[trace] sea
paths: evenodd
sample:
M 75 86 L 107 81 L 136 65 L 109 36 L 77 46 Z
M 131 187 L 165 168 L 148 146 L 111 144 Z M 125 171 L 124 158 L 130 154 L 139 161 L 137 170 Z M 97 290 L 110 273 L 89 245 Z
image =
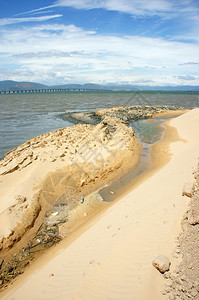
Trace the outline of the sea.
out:
M 71 92 L 48 93 L 36 93 L 4 94 L 0 94 L 0 159 L 2 159 L 6 153 L 30 139 L 36 136 L 61 128 L 75 125 L 61 118 L 63 113 L 77 111 L 89 111 L 113 107 L 129 105 L 167 105 L 189 107 L 199 107 L 199 92 L 180 92 L 142 91 L 85 91 L 79 92 L 75 91 Z M 146 137 L 148 133 L 148 140 L 151 132 L 147 133 L 146 126 L 141 123 L 141 126 L 135 126 L 141 128 L 141 133 L 144 129 Z

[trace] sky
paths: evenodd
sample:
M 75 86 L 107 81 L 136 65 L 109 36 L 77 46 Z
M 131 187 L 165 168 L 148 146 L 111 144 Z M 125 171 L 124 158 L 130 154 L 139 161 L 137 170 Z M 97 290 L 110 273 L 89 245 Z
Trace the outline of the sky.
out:
M 30 81 L 51 85 L 58 84 L 83 83 L 137 85 L 158 86 L 199 85 L 199 0 L 0 0 L 0 80 Z

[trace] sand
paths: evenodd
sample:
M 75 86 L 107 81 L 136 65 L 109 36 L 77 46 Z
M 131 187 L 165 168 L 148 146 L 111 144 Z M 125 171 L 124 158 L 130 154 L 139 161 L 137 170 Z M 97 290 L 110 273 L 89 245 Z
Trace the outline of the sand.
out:
M 168 256 L 171 260 L 171 270 L 176 267 L 171 252 L 174 247 L 175 238 L 181 229 L 180 222 L 188 206 L 188 200 L 182 196 L 183 185 L 187 182 L 193 182 L 193 172 L 199 156 L 199 109 L 195 109 L 170 121 L 170 126 L 175 127 L 180 139 L 170 145 L 171 159 L 167 164 L 112 206 L 86 227 L 82 226 L 74 239 L 66 246 L 63 241 L 57 251 L 46 261 L 38 261 L 34 270 L 30 268 L 15 285 L 2 295 L 2 299 L 85 299 L 119 299 L 135 299 L 144 300 L 148 299 L 159 300 L 167 296 L 162 296 L 161 291 L 164 285 L 164 281 L 161 274 L 152 266 L 152 260 L 160 254 Z
M 102 122 L 96 126 L 79 124 L 75 126 L 54 131 L 32 139 L 8 153 L 0 163 L 0 249 L 1 253 L 0 264 L 2 263 L 0 278 L 0 286 L 5 285 L 17 274 L 18 270 L 7 277 L 7 272 L 20 264 L 23 265 L 27 264 L 26 257 L 30 256 L 30 252 L 47 247 L 61 239 L 72 229 L 63 227 L 65 223 L 72 224 L 74 218 L 71 214 L 80 204 L 81 196 L 85 197 L 95 190 L 116 179 L 138 164 L 141 153 L 141 147 L 132 129 L 121 122 L 106 118 L 106 122 Z M 95 200 L 89 206 L 91 211 L 104 203 Z

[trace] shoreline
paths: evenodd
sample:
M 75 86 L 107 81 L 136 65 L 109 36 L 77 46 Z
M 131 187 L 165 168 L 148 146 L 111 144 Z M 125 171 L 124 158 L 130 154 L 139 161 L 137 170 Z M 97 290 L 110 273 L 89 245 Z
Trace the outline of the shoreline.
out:
M 70 223 L 71 213 L 79 207 L 81 195 L 85 197 L 104 185 L 117 179 L 139 163 L 141 152 L 141 147 L 132 129 L 118 121 L 107 118 L 106 122 L 102 122 L 96 126 L 88 125 L 79 125 L 54 131 L 32 139 L 6 154 L 4 160 L 1 161 L 0 174 L 1 199 L 0 204 L 0 228 L 1 272 L 7 276 L 7 269 L 15 270 L 13 275 L 12 271 L 9 276 L 14 278 L 18 273 L 18 264 L 20 273 L 23 266 L 31 262 L 25 258 L 31 258 L 32 251 L 42 251 L 63 238 L 70 230 L 67 223 Z M 1 277 L 0 282 L 7 285 L 7 277 Z M 90 203 L 95 206 L 94 200 Z
M 32 227 L 37 220 L 44 217 L 43 206 L 47 209 L 56 202 L 60 202 L 60 198 L 63 194 L 64 190 L 69 186 L 69 197 L 75 198 L 70 209 L 71 203 L 67 203 L 69 210 L 77 204 L 77 199 L 82 193 L 87 195 L 105 184 L 105 177 L 107 185 L 138 165 L 140 158 L 140 148 L 132 129 L 126 127 L 124 120 L 130 112 L 130 120 L 137 114 L 136 118 L 148 118 L 155 114 L 164 115 L 169 113 L 172 115 L 180 114 L 186 111 L 184 108 L 170 107 L 158 107 L 138 106 L 137 108 L 133 107 L 114 108 L 96 112 L 96 114 L 102 115 L 102 121 L 96 126 L 80 124 L 70 128 L 57 130 L 32 139 L 20 146 L 7 153 L 1 162 L 0 167 L 0 185 L 2 193 L 0 207 L 1 221 L 6 224 L 7 229 L 0 233 L 0 248 L 4 249 L 10 248 L 15 241 L 21 240 L 21 230 L 23 236 L 28 229 Z M 9 188 L 13 181 L 19 187 L 11 192 Z M 101 172 L 100 182 L 98 174 L 93 177 L 88 169 L 92 169 L 94 173 Z M 23 222 L 24 212 L 19 211 L 26 211 L 29 206 L 29 211 Z M 52 170 L 58 172 L 57 176 L 51 175 Z M 69 143 L 65 142 L 64 136 L 69 137 Z M 66 168 L 67 176 L 64 175 L 64 166 L 68 166 Z M 18 220 L 13 223 L 16 214 L 18 215 Z M 27 189 L 21 183 L 22 181 L 26 182 Z M 31 173 L 31 177 L 27 181 L 28 173 Z M 90 162 L 98 165 L 93 168 Z M 80 181 L 75 174 L 80 174 Z M 105 175 L 108 171 L 109 179 Z M 40 168 L 40 174 L 38 174 L 38 168 Z M 9 197 L 9 203 L 5 198 Z M 12 214 L 12 220 L 8 216 Z M 21 218 L 21 224 L 18 223 Z M 28 223 L 26 224 L 28 215 Z
M 155 166 L 155 170 L 152 171 L 152 174 L 148 174 L 150 175 L 146 176 L 146 178 L 143 178 L 143 181 L 147 180 L 147 178 L 152 176 L 153 173 L 154 174 L 163 166 L 160 166 L 160 159 L 159 161 Z M 151 153 L 157 153 L 155 154 L 159 153 L 160 147 L 164 148 L 158 144 L 154 146 L 152 147 L 154 147 L 154 151 Z M 163 149 L 163 153 L 165 153 L 165 159 L 168 155 L 168 149 Z M 173 141 L 177 139 L 179 140 L 176 134 L 177 133 L 173 134 Z M 154 154 L 153 162 L 157 161 L 157 156 Z M 166 132 L 169 137 L 168 131 L 169 129 L 167 128 Z M 102 213 L 101 211 L 100 216 L 97 216 L 97 219 L 99 219 Z M 174 131 L 172 128 L 171 130 L 170 128 L 170 132 L 172 132 L 172 129 L 173 131 L 174 133 Z M 116 205 L 119 201 L 119 198 L 116 202 Z M 94 220 L 92 222 L 96 221 L 94 215 Z M 139 183 L 139 186 L 141 183 L 143 182 Z M 88 225 L 89 224 L 85 225 L 88 226 Z M 164 142 L 165 144 L 165 139 Z M 108 205 L 111 206 L 113 205 Z M 169 138 L 168 139 L 169 141 Z M 115 205 L 115 202 L 114 203 Z M 110 207 L 109 208 L 110 210 Z M 78 229 L 77 230 L 78 232 Z

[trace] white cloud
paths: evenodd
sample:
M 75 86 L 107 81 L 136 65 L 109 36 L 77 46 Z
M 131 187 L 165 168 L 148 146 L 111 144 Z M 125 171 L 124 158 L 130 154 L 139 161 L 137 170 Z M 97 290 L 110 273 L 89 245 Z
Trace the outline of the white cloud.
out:
M 180 75 L 176 77 L 179 79 L 181 79 L 185 81 L 190 81 L 197 80 L 199 77 L 199 76 L 185 75 Z
M 78 9 L 90 10 L 91 9 L 98 9 L 100 8 L 111 11 L 109 10 L 117 11 L 133 15 L 134 16 L 158 16 L 165 19 L 169 19 L 177 17 L 185 17 L 194 20 L 198 23 L 198 14 L 199 10 L 198 6 L 194 4 L 193 0 L 183 0 L 179 1 L 167 0 L 121 0 L 55 0 L 54 4 L 29 11 L 17 14 L 16 16 L 27 14 L 42 13 L 40 12 L 47 13 L 49 8 L 53 9 L 57 7 L 72 7 Z
M 90 81 L 98 83 L 111 82 L 127 82 L 133 84 L 137 82 L 142 83 L 150 81 L 152 85 L 171 84 L 178 84 L 187 81 L 184 75 L 191 76 L 188 84 L 199 84 L 198 69 L 198 64 L 187 64 L 198 57 L 199 49 L 199 44 L 195 44 L 165 40 L 160 38 L 151 38 L 135 36 L 116 37 L 105 35 L 100 35 L 93 31 L 87 31 L 73 25 L 68 26 L 62 25 L 44 25 L 10 30 L 4 28 L 0 34 L 1 41 L 0 48 L 0 58 L 1 76 L 2 80 L 6 79 L 35 81 L 50 84 L 69 82 L 84 83 Z
M 62 15 L 58 14 L 54 14 L 56 15 L 51 15 L 36 17 L 17 18 L 4 18 L 0 19 L 0 26 L 8 25 L 13 24 L 19 23 L 32 22 L 39 22 L 48 21 L 46 20 L 62 17 Z
M 42 12 L 47 9 L 56 7 L 58 5 L 52 5 L 48 6 L 40 8 L 25 12 L 17 14 L 14 16 L 18 16 L 26 14 L 31 14 L 37 12 Z
M 141 16 L 148 16 L 157 15 L 164 18 L 171 18 L 177 15 L 185 15 L 195 17 L 197 16 L 198 9 L 191 1 L 183 0 L 179 1 L 167 0 L 124 0 L 57 0 L 54 5 L 60 6 L 64 6 L 73 7 L 77 9 L 89 9 L 102 8 L 107 10 L 111 10 L 118 11 L 134 15 Z
M 184 65 L 182 66 L 187 65 L 199 65 L 199 62 L 186 62 L 179 65 Z
M 60 6 L 68 6 L 73 7 L 79 9 L 86 9 L 103 8 L 109 10 L 114 10 L 124 12 L 126 13 L 141 14 L 148 12 L 166 11 L 171 8 L 171 3 L 170 5 L 169 1 L 163 0 L 157 0 L 159 1 L 153 0 L 150 1 L 146 0 L 133 0 L 135 1 L 127 0 L 75 0 L 59 0 L 55 3 Z

